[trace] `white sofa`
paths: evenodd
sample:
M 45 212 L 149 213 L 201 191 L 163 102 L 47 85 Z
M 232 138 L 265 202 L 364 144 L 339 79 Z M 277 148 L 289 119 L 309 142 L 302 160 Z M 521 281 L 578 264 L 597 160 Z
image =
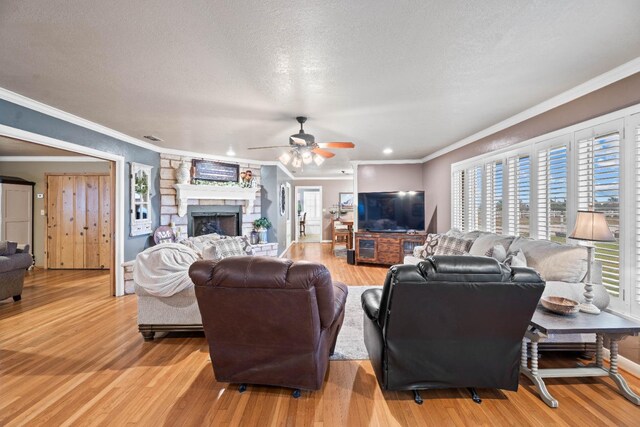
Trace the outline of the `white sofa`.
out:
M 588 267 L 588 257 L 586 247 L 573 245 L 556 243 L 551 241 L 501 235 L 477 231 L 462 233 L 456 230 L 450 230 L 447 235 L 474 241 L 469 252 L 472 255 L 485 255 L 489 247 L 496 244 L 503 244 L 506 254 L 513 254 L 521 250 L 528 266 L 538 271 L 547 284 L 542 296 L 560 296 L 582 302 L 584 301 L 584 281 Z M 562 335 L 561 340 L 550 337 L 546 349 L 571 350 L 591 350 L 591 343 L 595 342 L 595 334 Z M 594 285 L 594 303 L 599 309 L 604 309 L 609 305 L 610 299 L 609 295 L 602 283 L 602 265 L 595 261 L 592 272 L 592 281 Z M 419 246 L 414 249 L 414 254 L 404 258 L 404 264 L 416 264 L 428 256 L 425 252 L 427 246 Z M 431 253 L 437 248 L 437 244 L 428 248 Z M 495 257 L 502 262 L 506 260 Z M 577 347 L 574 343 L 581 343 Z
M 157 296 L 150 292 L 134 280 L 134 289 L 137 296 L 138 306 L 138 328 L 145 341 L 153 340 L 157 332 L 196 331 L 203 331 L 202 322 L 194 291 L 193 284 L 169 296 Z M 181 241 L 180 244 L 193 251 L 193 259 L 207 258 L 208 249 L 215 241 L 229 238 L 215 234 L 203 235 L 205 236 L 190 237 Z M 163 265 L 161 270 L 166 270 L 168 274 L 180 274 L 188 277 L 188 269 L 192 263 L 185 263 L 185 265 Z M 165 246 L 153 247 L 157 250 L 173 250 L 176 245 L 170 244 Z M 253 248 L 247 244 L 244 249 L 247 255 L 253 254 Z M 136 263 L 140 262 L 140 255 L 134 264 L 134 279 L 136 271 L 140 272 L 141 268 L 136 268 Z

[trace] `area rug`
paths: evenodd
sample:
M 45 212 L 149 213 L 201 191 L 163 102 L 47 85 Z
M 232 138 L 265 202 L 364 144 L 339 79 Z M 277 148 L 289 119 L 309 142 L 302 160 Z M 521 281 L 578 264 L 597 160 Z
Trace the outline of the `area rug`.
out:
M 345 318 L 341 329 L 339 333 L 334 354 L 329 358 L 332 360 L 364 360 L 369 358 L 364 342 L 363 329 L 363 311 L 361 305 L 361 295 L 365 290 L 375 288 L 380 288 L 380 286 L 349 286 L 347 299 L 345 309 Z

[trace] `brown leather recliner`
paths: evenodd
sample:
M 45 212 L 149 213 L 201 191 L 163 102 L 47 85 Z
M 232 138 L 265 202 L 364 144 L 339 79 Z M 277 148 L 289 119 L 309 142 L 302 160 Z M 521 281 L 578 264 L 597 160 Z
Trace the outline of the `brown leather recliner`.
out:
M 347 288 L 345 284 L 332 282 L 329 271 L 321 264 L 268 257 L 241 256 L 225 258 L 219 261 L 197 261 L 190 267 L 189 274 L 195 285 L 195 291 L 210 352 L 215 377 L 220 382 L 240 383 L 242 392 L 247 383 L 295 388 L 294 397 L 299 396 L 299 389 L 317 390 L 321 388 L 344 316 Z

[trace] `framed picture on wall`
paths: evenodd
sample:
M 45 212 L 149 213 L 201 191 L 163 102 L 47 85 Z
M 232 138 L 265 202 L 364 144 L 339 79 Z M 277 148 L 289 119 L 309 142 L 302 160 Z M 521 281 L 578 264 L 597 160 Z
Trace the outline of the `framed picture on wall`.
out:
M 340 192 L 339 195 L 339 205 L 340 209 L 347 210 L 352 210 L 353 208 L 354 202 L 354 198 L 353 193 L 346 193 Z

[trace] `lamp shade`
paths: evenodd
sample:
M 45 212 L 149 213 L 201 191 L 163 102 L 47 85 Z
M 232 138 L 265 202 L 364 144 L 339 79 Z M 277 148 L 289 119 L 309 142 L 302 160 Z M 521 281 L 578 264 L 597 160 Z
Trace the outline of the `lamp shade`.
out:
M 615 241 L 615 238 L 611 232 L 606 222 L 606 219 L 603 213 L 591 211 L 578 211 L 575 227 L 569 238 L 580 240 L 602 242 Z

